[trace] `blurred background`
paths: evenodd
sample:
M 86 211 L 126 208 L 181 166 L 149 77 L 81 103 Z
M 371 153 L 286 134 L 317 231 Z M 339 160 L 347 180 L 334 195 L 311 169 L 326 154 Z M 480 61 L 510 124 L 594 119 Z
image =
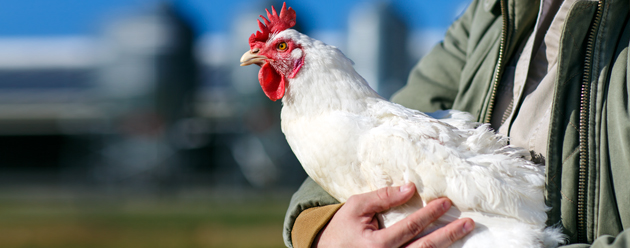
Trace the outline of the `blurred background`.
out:
M 264 96 L 257 81 L 258 66 L 239 67 L 239 59 L 248 49 L 248 37 L 257 30 L 256 18 L 272 5 L 279 9 L 283 1 L 236 0 L 0 0 L 0 247 L 283 247 L 281 234 L 283 217 L 290 197 L 306 176 L 282 135 L 279 124 L 280 102 L 272 102 Z M 410 69 L 444 34 L 447 28 L 467 6 L 469 0 L 413 1 L 320 0 L 316 1 L 286 1 L 297 13 L 297 30 L 338 47 L 355 62 L 355 67 L 381 95 L 387 97 L 404 85 Z

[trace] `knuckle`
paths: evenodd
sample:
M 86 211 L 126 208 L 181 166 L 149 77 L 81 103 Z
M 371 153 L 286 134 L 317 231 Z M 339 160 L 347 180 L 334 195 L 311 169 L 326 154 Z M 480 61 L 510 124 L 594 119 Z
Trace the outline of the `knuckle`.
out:
M 441 204 L 435 204 L 437 205 L 433 205 L 430 209 L 429 207 L 429 213 L 428 213 L 431 218 L 436 219 L 438 218 L 445 213 L 445 210 L 443 209 Z
M 440 217 L 443 213 L 440 208 L 434 208 L 429 212 L 431 219 L 436 219 Z
M 419 248 L 437 248 L 437 246 L 433 241 L 429 240 L 424 240 L 419 244 Z
M 389 191 L 389 188 L 382 188 L 378 190 L 377 189 L 376 193 L 380 201 L 386 201 L 390 198 L 391 194 Z
M 415 221 L 407 221 L 406 223 L 406 227 L 409 232 L 415 235 L 421 232 L 425 227 L 422 223 L 419 223 Z
M 451 230 L 449 231 L 448 231 L 446 235 L 449 241 L 449 243 L 452 243 L 458 240 L 460 237 L 459 233 L 455 231 Z

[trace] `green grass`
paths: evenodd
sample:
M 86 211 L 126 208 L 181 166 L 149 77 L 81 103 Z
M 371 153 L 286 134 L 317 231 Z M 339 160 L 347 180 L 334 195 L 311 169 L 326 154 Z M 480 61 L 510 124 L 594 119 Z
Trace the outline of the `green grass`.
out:
M 283 217 L 288 203 L 288 199 L 241 201 L 202 201 L 172 202 L 167 200 L 151 201 L 136 200 L 121 202 L 101 201 L 14 201 L 4 200 L 0 201 L 0 247 L 49 248 L 97 248 L 114 247 L 118 248 L 169 247 L 193 248 L 202 247 L 284 247 L 281 234 Z

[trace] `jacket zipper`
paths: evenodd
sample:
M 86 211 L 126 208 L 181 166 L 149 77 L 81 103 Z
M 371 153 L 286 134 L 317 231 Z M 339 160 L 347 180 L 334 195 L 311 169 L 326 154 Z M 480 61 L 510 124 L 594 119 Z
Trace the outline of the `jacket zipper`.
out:
M 495 74 L 493 78 L 492 89 L 487 109 L 485 117 L 483 120 L 484 123 L 490 123 L 492 116 L 493 109 L 500 78 L 505 51 L 504 52 L 507 42 L 507 31 L 508 19 L 507 14 L 506 5 L 505 1 L 501 0 L 500 4 L 503 21 L 501 36 L 499 51 L 498 60 L 497 65 L 495 70 Z
M 590 31 L 587 43 L 583 78 L 581 88 L 580 107 L 579 130 L 579 157 L 578 180 L 577 217 L 577 242 L 586 242 L 586 177 L 588 161 L 588 110 L 591 72 L 595 41 L 596 32 L 600 22 L 603 10 L 602 0 L 599 0 L 596 15 Z M 501 73 L 505 47 L 507 43 L 507 24 L 508 20 L 506 6 L 504 1 L 500 1 L 501 11 L 503 18 L 503 25 L 499 50 L 499 56 L 493 80 L 492 89 L 486 114 L 484 119 L 484 123 L 488 123 L 491 121 L 494 103 Z
M 588 110 L 590 102 L 590 85 L 595 39 L 603 10 L 602 0 L 599 0 L 596 15 L 590 30 L 587 42 L 586 53 L 584 65 L 584 71 L 581 88 L 579 124 L 579 157 L 578 180 L 577 213 L 577 241 L 581 243 L 587 242 L 586 227 L 586 186 L 587 168 L 589 159 L 588 148 L 588 127 L 589 121 Z

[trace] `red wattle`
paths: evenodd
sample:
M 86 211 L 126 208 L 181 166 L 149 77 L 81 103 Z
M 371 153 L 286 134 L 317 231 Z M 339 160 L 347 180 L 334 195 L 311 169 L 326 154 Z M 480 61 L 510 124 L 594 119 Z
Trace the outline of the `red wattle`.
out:
M 269 63 L 264 63 L 261 67 L 260 72 L 259 70 L 258 78 L 265 95 L 273 101 L 280 99 L 284 96 L 285 90 L 285 80 L 284 76 L 280 75 Z

